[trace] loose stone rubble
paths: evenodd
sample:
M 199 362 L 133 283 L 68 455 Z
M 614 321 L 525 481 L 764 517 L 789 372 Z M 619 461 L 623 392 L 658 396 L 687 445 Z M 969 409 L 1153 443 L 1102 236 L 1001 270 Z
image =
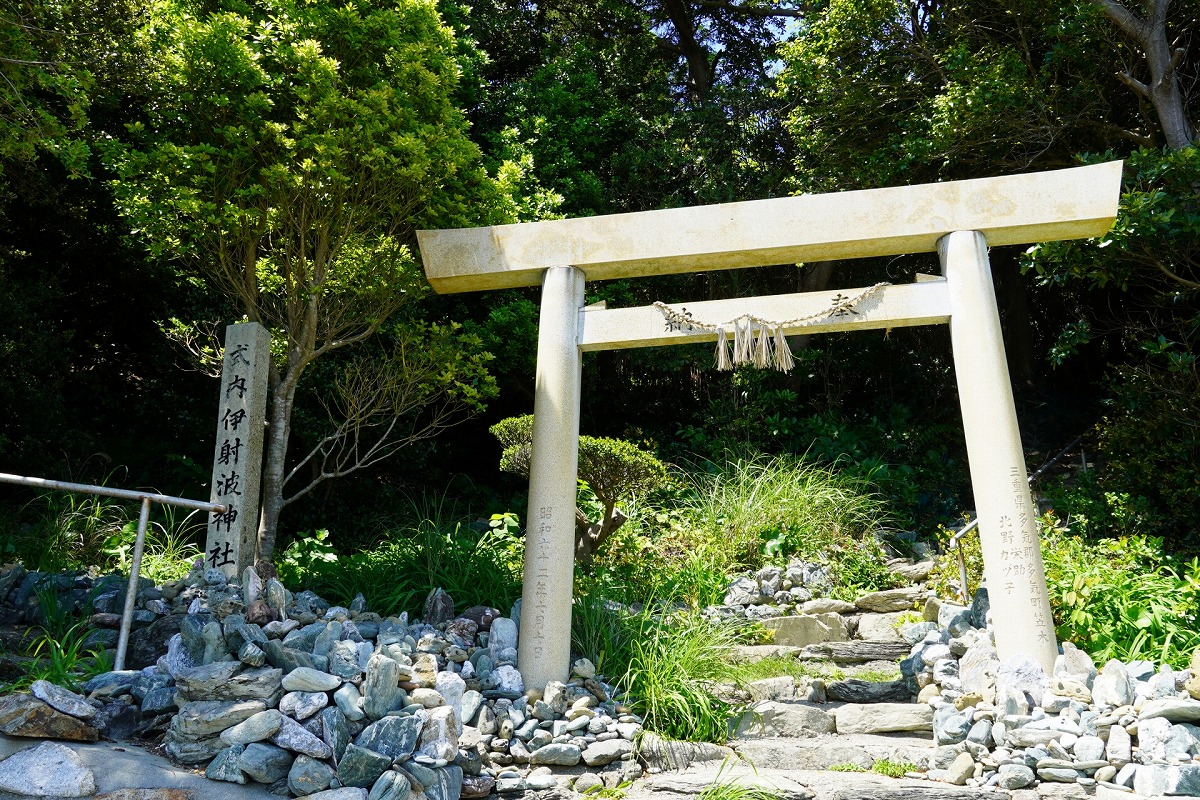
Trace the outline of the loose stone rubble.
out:
M 456 616 L 452 599 L 439 589 L 428 598 L 423 621 L 409 621 L 406 614 L 384 618 L 365 609 L 361 594 L 349 608 L 332 606 L 309 590 L 294 595 L 273 578 L 264 583 L 249 569 L 238 586 L 199 561 L 185 579 L 159 587 L 143 586 L 135 613 L 144 640 L 160 640 L 159 655 L 139 669 L 101 674 L 84 684 L 85 697 L 40 681 L 30 691 L 0 699 L 0 730 L 10 735 L 90 741 L 163 731 L 166 754 L 181 763 L 203 768 L 211 780 L 264 783 L 278 794 L 354 800 L 401 800 L 419 792 L 428 800 L 443 800 L 583 785 L 613 787 L 642 775 L 631 744 L 642 726 L 586 660 L 577 661 L 568 683 L 552 682 L 541 692 L 526 690 L 516 665 L 519 604 L 508 618 L 495 608 L 473 607 Z M 17 592 L 8 608 L 36 614 L 27 599 L 40 581 L 67 582 L 14 568 L 0 574 L 0 601 Z M 97 615 L 119 615 L 124 597 L 101 578 L 85 593 Z M 149 644 L 130 659 L 148 661 Z
M 931 736 L 928 747 L 909 737 L 901 749 L 905 761 L 925 762 L 906 777 L 954 785 L 983 797 L 1046 794 L 1057 786 L 1095 797 L 1200 797 L 1200 652 L 1187 671 L 1113 660 L 1098 668 L 1087 655 L 1066 642 L 1050 676 L 1029 660 L 999 661 L 988 628 L 988 594 L 981 590 L 968 607 L 945 603 L 912 588 L 866 594 L 852 603 L 811 596 L 820 586 L 820 571 L 799 563 L 737 578 L 717 616 L 744 616 L 768 606 L 780 612 L 754 612 L 776 631 L 776 650 L 852 663 L 887 654 L 900 659 L 901 678 L 893 681 L 767 679 L 749 687 L 756 703 L 730 730 L 734 748 L 666 743 L 648 735 L 635 759 L 633 741 L 642 726 L 585 659 L 576 663 L 569 683 L 550 683 L 543 692 L 526 691 L 515 664 L 520 611 L 475 607 L 456 615 L 452 599 L 439 590 L 429 596 L 421 622 L 370 613 L 359 598 L 348 608 L 333 607 L 311 592 L 290 593 L 276 580 L 261 581 L 248 570 L 240 586 L 198 564 L 185 579 L 161 587 L 145 586 L 139 593 L 132 670 L 102 674 L 85 684 L 85 697 L 39 680 L 28 691 L 0 698 L 0 733 L 81 741 L 161 735 L 167 754 L 219 781 L 266 783 L 275 793 L 327 800 L 403 800 L 416 792 L 434 800 L 547 790 L 612 788 L 652 770 L 677 768 L 693 760 L 760 753 L 770 739 L 793 738 L 819 743 L 879 734 Z M 114 580 L 28 573 L 18 567 L 0 570 L 0 617 L 36 622 L 35 590 L 51 584 L 67 604 L 90 605 L 98 633 L 119 613 L 124 593 Z

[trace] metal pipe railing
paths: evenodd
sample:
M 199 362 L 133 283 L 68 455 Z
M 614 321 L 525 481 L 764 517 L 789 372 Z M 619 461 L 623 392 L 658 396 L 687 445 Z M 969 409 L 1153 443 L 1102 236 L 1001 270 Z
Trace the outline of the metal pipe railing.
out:
M 116 654 L 114 661 L 114 670 L 124 669 L 142 559 L 151 504 L 156 502 L 208 512 L 223 513 L 228 510 L 225 505 L 141 491 L 126 490 L 86 484 L 80 484 L 0 473 L 0 482 L 10 483 L 44 489 L 91 494 L 140 501 L 141 505 L 129 579 L 123 611 Z

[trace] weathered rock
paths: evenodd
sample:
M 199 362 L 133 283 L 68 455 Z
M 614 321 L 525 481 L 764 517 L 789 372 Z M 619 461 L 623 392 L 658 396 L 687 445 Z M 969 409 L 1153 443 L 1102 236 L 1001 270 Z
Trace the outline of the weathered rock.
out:
M 511 618 L 501 617 L 493 620 L 489 634 L 488 651 L 497 664 L 502 664 L 506 662 L 511 662 L 509 651 L 515 652 L 518 640 L 518 630 L 517 625 Z
M 319 716 L 322 740 L 333 750 L 335 763 L 340 760 L 346 748 L 350 742 L 349 728 L 346 717 L 336 707 L 323 710 Z
M 328 695 L 323 692 L 290 692 L 282 696 L 279 702 L 279 710 L 283 713 L 293 717 L 298 720 L 307 719 L 320 711 L 328 705 Z
M 235 744 L 223 750 L 214 757 L 205 770 L 205 776 L 211 780 L 243 784 L 247 783 L 248 778 L 239 765 L 239 760 L 246 747 L 242 744 Z
M 260 742 L 247 745 L 238 760 L 238 766 L 253 779 L 262 783 L 270 784 L 287 777 L 294 759 L 293 754 L 277 746 Z
M 758 737 L 798 737 L 813 736 L 831 733 L 835 730 L 834 716 L 820 709 L 800 704 L 764 701 L 757 704 L 738 721 L 736 735 L 741 738 Z
M 334 693 L 334 702 L 348 720 L 355 721 L 363 719 L 365 715 L 362 709 L 363 699 L 356 686 L 350 683 L 346 683 Z
M 155 663 L 159 657 L 167 653 L 169 640 L 175 635 L 180 633 L 181 622 L 184 615 L 172 614 L 158 619 L 146 627 L 133 630 L 130 635 L 126 657 L 126 664 L 128 668 L 140 669 Z
M 841 706 L 833 712 L 838 734 L 857 733 L 880 733 L 910 731 L 932 731 L 933 709 L 926 705 L 888 703 L 868 706 L 852 705 Z
M 740 576 L 732 581 L 724 594 L 723 604 L 727 606 L 748 606 L 762 602 L 764 598 L 757 580 L 747 576 Z
M 891 613 L 865 613 L 859 616 L 858 620 L 857 637 L 866 640 L 879 640 L 892 641 L 902 639 L 898 626 L 903 615 L 900 611 Z
M 425 601 L 423 611 L 423 619 L 427 624 L 436 626 L 448 622 L 455 617 L 454 602 L 449 594 L 439 587 L 430 592 Z
M 376 653 L 369 658 L 362 689 L 363 695 L 363 712 L 372 720 L 381 719 L 391 711 L 401 709 L 407 701 L 407 695 L 398 685 L 400 678 L 400 664 L 382 653 Z
M 774 642 L 779 645 L 804 647 L 810 645 L 833 641 L 848 641 L 849 632 L 841 615 L 834 613 L 824 613 L 782 617 L 762 621 L 765 628 L 774 631 Z
M 602 742 L 596 742 L 588 745 L 582 752 L 582 758 L 585 764 L 590 767 L 603 766 L 615 761 L 632 752 L 633 748 L 632 743 L 619 739 L 615 739 Z
M 582 753 L 578 746 L 571 744 L 550 744 L 536 750 L 530 757 L 530 763 L 535 766 L 540 765 L 562 766 L 569 767 L 579 763 Z
M 244 745 L 268 739 L 278 731 L 282 723 L 283 716 L 277 709 L 268 709 L 252 716 L 245 720 L 221 732 L 220 737 L 229 746 Z
M 288 787 L 294 795 L 310 795 L 328 788 L 336 773 L 329 765 L 306 755 L 298 755 L 290 768 L 288 775 Z
M 875 661 L 896 661 L 908 655 L 909 645 L 902 640 L 893 642 L 887 641 L 866 641 L 826 642 L 805 647 L 801 652 L 801 658 L 820 658 L 827 659 L 839 664 L 851 664 Z
M 904 611 L 915 607 L 916 603 L 924 597 L 924 591 L 916 587 L 904 587 L 867 594 L 856 599 L 855 606 L 861 610 L 880 613 Z
M 222 691 L 235 675 L 243 669 L 244 665 L 236 661 L 226 661 L 207 664 L 179 672 L 175 677 L 177 689 L 186 701 L 228 699 L 228 697 L 216 697 L 217 692 Z
M 198 738 L 180 737 L 169 730 L 165 740 L 167 754 L 173 759 L 184 764 L 200 764 L 207 763 L 218 755 L 222 750 L 227 749 L 225 743 L 216 736 Z
M 956 757 L 946 769 L 946 781 L 956 785 L 965 785 L 968 779 L 973 776 L 975 764 L 971 754 L 966 751 L 957 755 Z
M 282 677 L 282 688 L 289 692 L 297 691 L 302 692 L 323 692 L 335 690 L 342 685 L 342 679 L 334 675 L 305 667 L 299 667 Z
M 100 736 L 98 730 L 84 721 L 55 709 L 30 694 L 21 692 L 0 698 L 0 732 L 10 736 L 90 742 L 96 742 Z
M 307 796 L 306 800 L 367 800 L 368 795 L 366 789 L 362 788 L 348 787 L 343 787 L 336 789 L 331 789 L 315 793 Z
M 44 680 L 35 680 L 30 688 L 31 694 L 49 705 L 56 710 L 87 721 L 96 715 L 96 708 L 90 705 L 82 696 Z
M 912 693 L 906 681 L 902 679 L 888 682 L 869 682 L 857 679 L 840 680 L 826 683 L 826 695 L 829 700 L 863 704 L 868 703 L 898 703 L 909 702 L 912 698 Z
M 182 706 L 172 721 L 171 728 L 177 735 L 195 738 L 213 736 L 267 709 L 262 701 L 251 701 L 193 701 Z
M 1110 659 L 1093 681 L 1092 690 L 1093 701 L 1097 706 L 1118 707 L 1130 704 L 1134 696 L 1134 684 L 1124 664 L 1116 659 Z
M 406 757 L 412 754 L 416 748 L 423 722 L 420 717 L 413 715 L 389 716 L 367 726 L 355 739 L 356 745 L 390 757 L 394 759 Z
M 1028 766 L 1016 764 L 1004 764 L 998 768 L 998 783 L 1002 788 L 1011 790 L 1022 789 L 1034 783 L 1036 777 L 1032 769 Z
M 344 786 L 365 788 L 372 786 L 384 771 L 390 767 L 392 762 L 392 758 L 352 744 L 347 747 L 338 764 L 337 777 Z
M 287 750 L 319 759 L 328 759 L 333 757 L 333 748 L 319 737 L 292 719 L 283 716 L 279 730 L 269 739 L 272 743 Z
M 429 800 L 458 800 L 461 790 L 463 775 L 462 768 L 451 765 L 434 771 L 433 781 L 423 781 L 425 797 Z
M 1157 718 L 1163 718 L 1173 723 L 1195 723 L 1200 722 L 1200 700 L 1186 698 L 1171 697 L 1148 701 L 1143 705 L 1139 715 L 1142 720 L 1147 720 Z M 1104 674 L 1103 673 L 1095 680 L 1100 681 Z M 1108 670 L 1107 663 L 1104 671 Z
M 389 770 L 384 772 L 373 785 L 368 795 L 368 800 L 406 800 L 412 793 L 412 787 L 407 776 L 401 773 Z
M 0 762 L 0 792 L 9 792 L 20 795 L 42 797 L 85 797 L 95 793 L 96 785 L 93 771 L 84 765 L 79 756 L 68 747 L 52 742 L 45 742 L 18 752 Z

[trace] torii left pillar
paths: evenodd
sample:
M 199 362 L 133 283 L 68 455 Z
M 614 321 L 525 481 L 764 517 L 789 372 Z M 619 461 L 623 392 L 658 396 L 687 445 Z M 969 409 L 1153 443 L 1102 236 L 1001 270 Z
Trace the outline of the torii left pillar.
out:
M 584 273 L 576 267 L 562 266 L 549 268 L 544 272 L 539 326 L 529 498 L 518 653 L 518 667 L 527 686 L 542 687 L 551 681 L 566 681 L 569 676 L 575 533 L 576 490 L 582 359 L 579 344 L 579 322 L 584 296 Z

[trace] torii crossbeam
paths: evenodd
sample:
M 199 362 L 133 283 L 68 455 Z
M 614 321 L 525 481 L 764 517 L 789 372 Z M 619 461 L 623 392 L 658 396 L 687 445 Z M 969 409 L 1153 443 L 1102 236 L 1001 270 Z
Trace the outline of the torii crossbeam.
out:
M 436 291 L 447 293 L 542 285 L 519 664 L 528 687 L 567 678 L 569 668 L 580 384 L 583 351 L 713 341 L 714 332 L 671 329 L 658 308 L 583 309 L 584 281 L 937 251 L 942 265 L 942 278 L 882 288 L 855 307 L 855 315 L 832 315 L 784 330 L 788 334 L 949 323 L 997 647 L 1001 659 L 1024 653 L 1051 671 L 1057 648 L 1042 565 L 1035 509 L 1030 495 L 986 247 L 1100 236 L 1109 230 L 1117 213 L 1122 161 L 1063 170 L 963 181 L 478 228 L 417 232 L 427 277 Z M 834 293 L 809 293 L 685 304 L 698 319 L 727 320 L 747 312 L 768 319 L 795 319 L 829 308 Z

